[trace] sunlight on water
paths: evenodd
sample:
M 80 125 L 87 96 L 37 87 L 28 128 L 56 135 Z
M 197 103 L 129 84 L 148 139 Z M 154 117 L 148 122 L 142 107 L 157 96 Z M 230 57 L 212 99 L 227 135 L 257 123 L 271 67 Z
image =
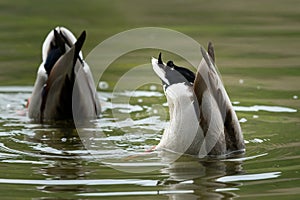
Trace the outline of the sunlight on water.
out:
M 255 112 L 261 111 L 274 112 L 289 112 L 293 113 L 298 111 L 295 109 L 285 107 L 277 106 L 271 106 L 259 105 L 255 105 L 253 106 L 248 106 L 250 107 L 242 106 L 234 106 L 234 108 L 236 111 Z
M 89 197 L 96 196 L 108 196 L 106 197 L 113 196 L 129 196 L 144 195 L 151 195 L 168 194 L 186 194 L 195 192 L 192 190 L 177 190 L 173 191 L 172 190 L 168 191 L 145 191 L 127 192 L 113 192 L 95 193 L 87 193 L 77 195 L 79 196 L 91 196 Z
M 135 180 L 125 179 L 127 180 L 121 179 L 107 179 L 99 180 L 95 179 L 91 180 L 34 180 L 14 179 L 0 179 L 0 183 L 20 184 L 41 185 L 128 185 L 150 186 L 155 186 L 157 183 L 157 181 L 147 180 Z
M 281 172 L 270 172 L 268 173 L 255 174 L 241 175 L 229 176 L 225 176 L 221 178 L 217 179 L 217 181 L 222 182 L 226 182 L 243 181 L 247 181 L 260 180 L 267 179 L 276 178 L 280 176 Z

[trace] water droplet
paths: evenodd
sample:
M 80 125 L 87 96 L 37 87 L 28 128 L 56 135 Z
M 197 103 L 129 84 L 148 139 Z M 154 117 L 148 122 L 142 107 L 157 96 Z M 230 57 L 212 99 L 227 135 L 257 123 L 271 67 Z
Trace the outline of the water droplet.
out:
M 263 141 L 264 140 L 257 138 L 253 138 L 255 139 L 251 140 L 251 142 L 256 143 L 262 143 Z
M 246 118 L 242 118 L 238 121 L 241 123 L 247 122 L 247 119 Z
M 156 91 L 157 90 L 157 86 L 155 85 L 151 85 L 150 88 L 151 91 Z
M 108 83 L 104 81 L 100 81 L 98 85 L 100 89 L 101 89 L 105 90 L 109 88 L 109 84 Z

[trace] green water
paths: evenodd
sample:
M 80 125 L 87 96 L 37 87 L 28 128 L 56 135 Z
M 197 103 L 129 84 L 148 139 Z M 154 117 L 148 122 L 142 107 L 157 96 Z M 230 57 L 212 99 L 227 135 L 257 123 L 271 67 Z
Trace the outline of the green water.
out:
M 299 134 L 300 126 L 299 102 L 300 54 L 300 3 L 296 1 L 266 1 L 162 1 L 158 2 L 142 1 L 72 1 L 72 3 L 57 1 L 4 1 L 0 2 L 0 170 L 0 185 L 1 199 L 133 199 L 228 199 L 232 198 L 253 199 L 298 199 L 300 188 Z M 37 69 L 41 61 L 41 44 L 50 30 L 59 25 L 65 26 L 77 35 L 83 30 L 87 31 L 87 40 L 82 51 L 86 56 L 97 44 L 115 34 L 132 28 L 153 26 L 173 29 L 186 34 L 205 46 L 210 40 L 215 44 L 217 64 L 230 97 L 237 111 L 245 137 L 247 148 L 246 154 L 241 158 L 221 160 L 201 160 L 184 156 L 174 163 L 166 165 L 158 155 L 150 154 L 145 157 L 136 157 L 142 161 L 134 166 L 127 166 L 129 170 L 154 169 L 139 173 L 124 172 L 102 162 L 104 160 L 116 159 L 121 154 L 119 150 L 126 154 L 142 153 L 158 143 L 166 121 L 161 116 L 168 110 L 165 105 L 155 112 L 153 105 L 162 104 L 166 102 L 158 84 L 154 90 L 147 86 L 139 89 L 138 95 L 130 99 L 130 108 L 126 103 L 110 108 L 110 101 L 115 98 L 111 96 L 111 90 L 118 78 L 133 66 L 148 62 L 150 57 L 158 54 L 157 50 L 135 51 L 125 55 L 113 63 L 104 78 L 110 85 L 110 89 L 99 91 L 104 111 L 101 118 L 95 122 L 107 136 L 109 142 L 108 149 L 95 150 L 96 158 L 87 151 L 74 129 L 61 124 L 53 125 L 42 125 L 31 122 L 24 113 L 23 101 L 29 97 L 34 83 Z M 125 111 L 130 114 L 133 122 L 113 118 L 113 112 L 121 113 Z M 114 126 L 114 122 L 119 122 L 123 128 Z M 120 159 L 120 163 L 129 163 L 126 159 Z M 125 94 L 117 94 L 117 98 L 123 98 Z M 97 142 L 102 138 L 93 137 Z M 145 161 L 154 161 L 151 165 Z M 186 63 L 179 58 L 179 63 Z M 87 139 L 92 138 L 88 133 Z

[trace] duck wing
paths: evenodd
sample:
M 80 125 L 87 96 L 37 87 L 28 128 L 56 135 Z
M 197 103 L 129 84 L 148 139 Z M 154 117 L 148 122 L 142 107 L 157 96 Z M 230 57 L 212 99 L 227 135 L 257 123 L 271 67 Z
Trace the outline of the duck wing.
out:
M 95 118 L 100 115 L 101 110 L 100 101 L 98 97 L 95 85 L 92 74 L 88 65 L 84 60 L 83 63 L 77 61 L 76 70 L 76 76 L 74 84 L 73 93 L 73 99 L 72 103 L 73 109 L 73 117 L 75 120 L 79 120 L 81 121 L 89 119 Z
M 214 52 L 211 44 L 209 47 L 209 54 L 201 47 L 201 51 L 203 58 L 198 68 L 194 84 L 194 90 L 200 109 L 200 125 L 206 137 L 208 146 L 206 149 L 212 155 L 224 154 L 234 150 L 244 149 L 244 143 L 242 133 L 238 119 L 219 75 L 214 63 Z

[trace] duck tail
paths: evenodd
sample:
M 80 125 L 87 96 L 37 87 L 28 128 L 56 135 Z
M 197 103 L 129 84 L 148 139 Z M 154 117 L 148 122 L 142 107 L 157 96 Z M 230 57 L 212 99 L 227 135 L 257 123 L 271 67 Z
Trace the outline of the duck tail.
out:
M 73 61 L 73 65 L 74 67 L 78 58 L 80 62 L 83 63 L 82 59 L 80 58 L 79 54 L 85 41 L 86 37 L 86 31 L 83 31 L 79 37 L 78 38 L 75 44 L 75 51 Z

